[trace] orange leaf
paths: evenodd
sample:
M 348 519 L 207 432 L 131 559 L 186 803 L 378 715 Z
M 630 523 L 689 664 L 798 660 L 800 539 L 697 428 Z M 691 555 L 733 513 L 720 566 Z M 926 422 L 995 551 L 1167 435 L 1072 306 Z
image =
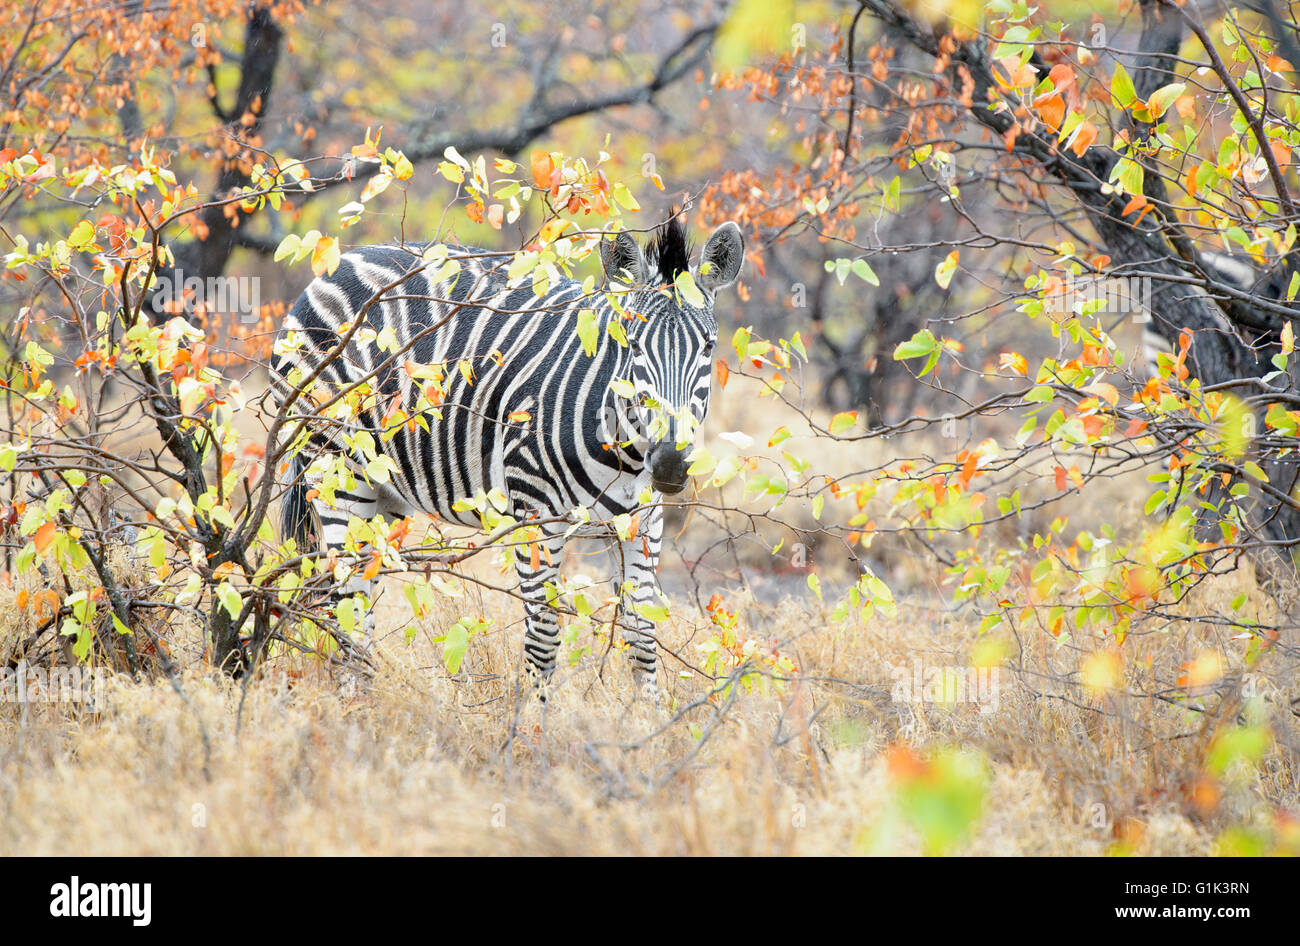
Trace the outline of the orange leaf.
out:
M 35 547 L 38 554 L 42 554 L 53 540 L 56 532 L 56 528 L 53 521 L 48 521 L 41 526 L 36 532 L 34 536 Z
M 1026 375 L 1028 366 L 1026 357 L 1016 352 L 1004 352 L 1000 354 L 999 365 L 1001 368 L 1005 368 L 1017 374 Z
M 971 479 L 977 472 L 978 458 L 977 454 L 971 453 L 964 462 L 958 478 L 964 490 L 968 486 Z
M 1081 157 L 1085 152 L 1095 141 L 1098 135 L 1098 129 L 1092 122 L 1084 121 L 1075 132 L 1071 142 L 1070 148 L 1076 155 Z
M 1052 67 L 1049 73 L 1049 78 L 1057 91 L 1063 91 L 1075 82 L 1075 78 L 1073 68 L 1067 63 L 1062 62 L 1057 64 Z
M 1121 211 L 1121 216 L 1126 216 L 1130 213 L 1139 208 L 1145 207 L 1148 203 L 1147 198 L 1143 195 L 1134 195 Z
M 1054 131 L 1058 130 L 1065 114 L 1065 104 L 1061 94 L 1050 94 L 1045 100 L 1035 106 L 1039 116 L 1046 125 Z
M 371 559 L 364 571 L 362 576 L 364 580 L 368 581 L 372 579 L 379 573 L 381 565 L 381 554 L 377 551 L 372 551 Z
M 1117 405 L 1119 394 L 1115 386 L 1105 382 L 1096 382 L 1083 389 L 1109 402 L 1113 408 Z
M 725 359 L 718 359 L 716 365 L 717 373 L 719 381 L 721 387 L 725 389 L 729 378 L 729 367 Z
M 549 189 L 552 172 L 555 168 L 554 162 L 548 152 L 540 150 L 533 150 L 530 156 L 530 167 L 534 183 L 537 188 Z

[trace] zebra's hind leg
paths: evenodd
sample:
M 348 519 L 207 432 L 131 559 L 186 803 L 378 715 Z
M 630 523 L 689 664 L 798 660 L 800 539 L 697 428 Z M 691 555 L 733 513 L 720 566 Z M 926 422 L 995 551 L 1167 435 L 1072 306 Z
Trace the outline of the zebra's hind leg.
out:
M 616 559 L 616 574 L 620 576 L 620 597 L 617 619 L 623 637 L 629 646 L 628 653 L 640 695 L 657 702 L 660 695 L 658 684 L 658 646 L 654 623 L 639 612 L 639 606 L 656 603 L 659 588 L 657 575 L 663 524 L 662 507 L 654 506 L 642 512 L 642 525 L 635 537 L 615 543 L 613 551 Z
M 559 643 L 559 627 L 558 612 L 547 600 L 546 584 L 556 584 L 559 576 L 564 540 L 563 534 L 544 532 L 541 537 L 516 559 L 516 570 L 525 607 L 525 623 L 524 648 L 525 666 L 539 688 L 554 674 Z
M 352 636 L 340 637 L 339 644 L 345 658 L 359 656 L 364 660 L 373 648 L 375 631 L 375 618 L 373 608 L 374 579 L 364 578 L 365 558 L 345 552 L 346 539 L 349 523 L 353 517 L 368 521 L 378 513 L 378 497 L 374 488 L 359 479 L 351 490 L 338 489 L 335 493 L 335 506 L 330 506 L 318 497 L 312 500 L 320 527 L 321 550 L 335 552 L 339 561 L 350 568 L 350 575 L 332 590 L 329 600 L 332 612 L 337 612 L 340 601 L 364 592 L 368 605 L 359 623 L 360 633 L 355 640 Z

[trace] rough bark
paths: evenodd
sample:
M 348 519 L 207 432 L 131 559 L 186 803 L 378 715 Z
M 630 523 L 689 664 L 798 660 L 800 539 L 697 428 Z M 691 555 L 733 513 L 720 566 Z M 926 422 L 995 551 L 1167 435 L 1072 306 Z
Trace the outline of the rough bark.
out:
M 1150 276 L 1154 329 L 1173 346 L 1184 328 L 1193 332 L 1188 367 L 1207 386 L 1264 376 L 1273 370 L 1270 359 L 1279 350 L 1281 329 L 1289 315 L 1282 292 L 1300 261 L 1300 251 L 1294 251 L 1269 272 L 1258 272 L 1253 290 L 1244 293 L 1225 279 L 1201 257 L 1193 243 L 1161 208 L 1168 205 L 1162 178 L 1152 167 L 1145 176 L 1146 195 L 1158 208 L 1136 225 L 1121 213 L 1128 198 L 1104 193 L 1102 187 L 1119 157 L 1112 149 L 1094 144 L 1081 157 L 1057 147 L 1054 140 L 1024 130 L 1014 139 L 1013 150 L 1031 160 L 1070 192 L 1087 213 L 1098 236 L 1127 274 Z M 1288 506 L 1256 493 L 1248 516 L 1259 539 L 1251 552 L 1258 576 L 1285 615 L 1300 615 L 1300 597 L 1291 550 L 1300 543 L 1300 513 Z M 1141 0 L 1143 28 L 1132 72 L 1137 93 L 1144 98 L 1168 81 L 1190 20 L 1166 0 Z M 1011 129 L 1015 121 L 1007 111 L 995 112 L 983 106 L 994 83 L 987 45 L 977 40 L 960 45 L 951 58 L 954 80 L 960 67 L 969 71 L 975 86 L 969 116 L 1000 136 Z M 938 57 L 940 34 L 922 25 L 893 0 L 863 0 L 875 17 L 916 47 Z M 1291 458 L 1268 462 L 1264 467 L 1279 490 L 1290 493 L 1300 471 Z M 1135 136 L 1145 136 L 1149 129 L 1136 123 L 1131 130 Z M 1285 193 L 1281 204 L 1290 206 Z

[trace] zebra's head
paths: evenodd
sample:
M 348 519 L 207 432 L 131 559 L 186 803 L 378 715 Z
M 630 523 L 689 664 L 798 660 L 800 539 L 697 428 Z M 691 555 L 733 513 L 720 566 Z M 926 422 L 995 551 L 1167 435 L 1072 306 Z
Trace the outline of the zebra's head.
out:
M 715 293 L 735 282 L 743 260 L 743 239 L 739 228 L 733 221 L 722 224 L 708 237 L 696 268 L 690 267 L 690 250 L 681 224 L 675 215 L 662 226 L 644 252 L 626 230 L 601 245 L 602 262 L 610 284 L 627 292 L 621 298 L 624 310 L 639 317 L 627 321 L 629 369 L 623 376 L 635 386 L 631 420 L 637 436 L 646 441 L 645 462 L 655 488 L 666 495 L 680 492 L 687 482 L 687 455 L 697 427 L 703 423 L 708 409 L 712 352 L 718 335 L 713 305 Z M 689 300 L 673 287 L 679 274 L 689 270 L 702 299 Z

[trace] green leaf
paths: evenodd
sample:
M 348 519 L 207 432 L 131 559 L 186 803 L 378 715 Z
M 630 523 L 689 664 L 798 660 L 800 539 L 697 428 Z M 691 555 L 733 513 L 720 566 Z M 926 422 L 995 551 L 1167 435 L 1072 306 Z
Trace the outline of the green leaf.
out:
M 216 593 L 220 606 L 226 610 L 232 619 L 237 618 L 242 608 L 242 599 L 238 591 L 229 582 L 223 582 L 217 589 Z
M 1114 104 L 1120 108 L 1127 108 L 1138 98 L 1131 78 L 1121 63 L 1117 62 L 1111 83 L 1111 93 Z
M 299 251 L 302 241 L 300 237 L 296 234 L 291 234 L 286 235 L 277 248 L 273 258 L 274 262 L 278 262 L 289 256 L 295 256 Z
M 469 630 L 463 623 L 458 622 L 450 628 L 443 639 L 444 649 L 444 663 L 449 673 L 458 673 L 468 648 Z
M 893 360 L 903 360 L 930 355 L 940 350 L 940 344 L 933 334 L 929 329 L 923 329 L 915 334 L 907 341 L 899 344 L 893 354 Z
M 579 312 L 578 319 L 578 335 L 582 344 L 584 352 L 590 357 L 595 355 L 597 349 L 598 337 L 597 315 L 594 309 L 584 309 Z
M 1158 120 L 1163 114 L 1177 99 L 1185 89 L 1185 83 L 1178 82 L 1166 85 L 1152 93 L 1147 102 L 1147 106 L 1152 116 L 1152 120 Z
M 657 623 L 667 620 L 669 613 L 667 609 L 659 605 L 641 604 L 636 609 L 639 614 L 649 620 Z
M 852 273 L 871 285 L 878 287 L 880 284 L 879 279 L 865 259 L 859 259 L 853 260 L 852 267 Z
M 674 284 L 680 297 L 693 307 L 702 308 L 705 303 L 704 296 L 697 286 L 690 272 L 683 269 L 675 278 Z
M 94 242 L 96 232 L 94 225 L 84 219 L 76 225 L 67 240 L 68 245 L 75 249 L 80 250 Z

